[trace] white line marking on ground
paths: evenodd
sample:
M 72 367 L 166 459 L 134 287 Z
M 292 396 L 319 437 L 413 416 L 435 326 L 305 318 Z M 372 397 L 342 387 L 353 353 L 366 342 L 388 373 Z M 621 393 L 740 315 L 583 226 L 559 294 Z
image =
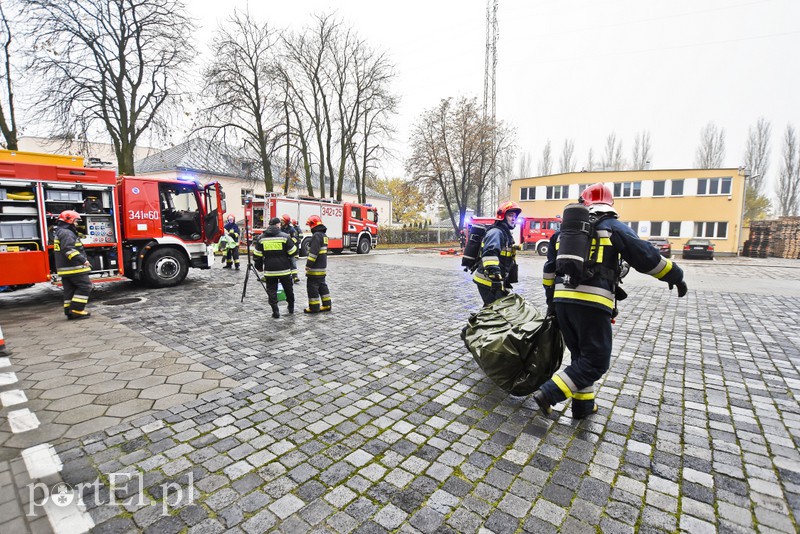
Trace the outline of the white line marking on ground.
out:
M 12 384 L 17 382 L 17 378 L 15 372 L 4 372 L 0 374 L 0 386 Z
M 0 403 L 4 407 L 6 407 L 24 403 L 28 400 L 23 390 L 10 390 L 8 391 L 0 392 Z
M 48 443 L 44 443 L 23 450 L 21 454 L 31 479 L 43 478 L 60 472 L 63 466 L 53 446 Z
M 8 418 L 12 433 L 20 433 L 35 429 L 39 427 L 40 423 L 36 415 L 26 408 L 18 410 L 12 411 L 8 413 Z
M 55 503 L 53 499 L 48 498 L 44 506 L 49 521 L 55 534 L 82 534 L 88 532 L 95 525 L 90 516 L 81 510 L 76 499 L 67 506 L 60 506 Z

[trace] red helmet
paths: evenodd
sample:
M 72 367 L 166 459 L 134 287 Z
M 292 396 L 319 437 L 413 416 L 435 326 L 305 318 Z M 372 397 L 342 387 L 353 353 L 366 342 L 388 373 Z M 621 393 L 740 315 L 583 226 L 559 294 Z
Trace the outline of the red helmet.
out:
M 282 222 L 285 224 L 290 224 L 291 220 L 291 219 L 290 215 L 286 214 L 283 214 L 281 217 Z
M 234 222 L 235 220 L 235 216 L 232 214 L 228 214 L 226 220 L 229 222 Z
M 77 211 L 71 210 L 65 210 L 60 213 L 58 220 L 65 222 L 69 224 L 73 224 L 77 221 L 81 221 L 81 216 Z
M 296 219 L 292 219 L 291 222 L 291 224 L 296 226 L 297 224 L 298 226 L 298 223 Z
M 518 217 L 522 211 L 518 204 L 512 201 L 508 201 L 501 204 L 498 208 L 496 214 L 496 220 L 504 220 L 506 216 L 509 212 L 516 212 Z
M 586 188 L 581 194 L 579 201 L 583 204 L 588 207 L 594 204 L 606 204 L 613 207 L 614 199 L 611 190 L 601 183 L 596 183 Z
M 318 225 L 323 223 L 320 217 L 316 215 L 311 215 L 307 220 L 306 224 L 312 229 Z

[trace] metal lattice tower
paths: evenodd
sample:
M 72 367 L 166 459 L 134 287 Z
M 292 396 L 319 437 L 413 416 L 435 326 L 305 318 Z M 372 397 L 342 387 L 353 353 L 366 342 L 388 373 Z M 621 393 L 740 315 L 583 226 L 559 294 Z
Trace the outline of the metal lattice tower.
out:
M 488 0 L 486 14 L 486 36 L 485 69 L 483 103 L 483 109 L 484 119 L 494 126 L 496 118 L 496 76 L 497 54 L 498 26 L 497 20 L 498 0 Z M 493 128 L 491 143 L 492 160 L 490 163 L 491 167 L 489 177 L 489 202 L 493 207 L 497 202 L 496 164 L 494 155 L 496 140 Z

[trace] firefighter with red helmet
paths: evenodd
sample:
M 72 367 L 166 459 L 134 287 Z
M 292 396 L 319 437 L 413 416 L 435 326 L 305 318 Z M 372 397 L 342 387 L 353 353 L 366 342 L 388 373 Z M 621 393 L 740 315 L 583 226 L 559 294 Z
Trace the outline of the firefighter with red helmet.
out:
M 295 301 L 291 271 L 291 258 L 298 253 L 298 249 L 288 235 L 280 231 L 280 219 L 272 218 L 264 232 L 255 241 L 253 254 L 256 271 L 263 271 L 263 278 L 266 284 L 266 289 L 273 318 L 280 318 L 278 303 L 278 283 L 282 284 L 285 294 L 289 314 L 293 314 Z
M 236 270 L 240 270 L 239 255 L 239 246 L 240 230 L 237 224 L 236 224 L 234 215 L 228 214 L 224 227 L 225 234 L 237 245 L 228 248 L 225 253 L 225 264 L 223 268 L 230 269 L 233 263 Z
M 91 265 L 87 258 L 83 245 L 78 234 L 76 223 L 82 220 L 78 211 L 66 210 L 59 215 L 57 223 L 53 233 L 54 239 L 53 244 L 56 270 L 62 282 L 64 293 L 64 312 L 69 320 L 87 319 L 92 314 L 85 309 L 92 289 L 92 284 L 89 277 Z
M 501 203 L 497 210 L 495 223 L 487 230 L 480 247 L 478 264 L 473 276 L 473 280 L 476 284 L 484 305 L 487 305 L 508 293 L 512 283 L 517 281 L 516 247 L 511 232 L 515 227 L 517 218 L 521 212 L 521 208 L 513 201 Z
M 328 241 L 326 233 L 327 229 L 318 215 L 311 215 L 307 220 L 306 224 L 310 227 L 312 234 L 310 242 L 305 270 L 307 281 L 307 291 L 309 302 L 308 308 L 304 309 L 304 313 L 317 313 L 331 310 L 331 299 L 326 280 Z
M 281 231 L 289 235 L 296 247 L 300 248 L 300 242 L 299 233 L 296 226 L 292 224 L 292 220 L 289 214 L 283 214 L 281 217 Z M 294 256 L 291 258 L 292 262 L 292 270 L 291 274 L 294 282 L 299 284 L 300 280 L 297 272 L 296 257 Z
M 543 272 L 543 280 L 549 315 L 555 314 L 566 345 L 571 354 L 571 363 L 545 383 L 532 395 L 543 414 L 550 414 L 553 405 L 571 398 L 572 418 L 581 419 L 596 412 L 594 384 L 609 368 L 612 349 L 612 320 L 616 313 L 616 301 L 627 297 L 620 287 L 620 257 L 637 270 L 669 284 L 670 289 L 677 287 L 678 297 L 683 297 L 688 291 L 681 268 L 669 259 L 662 257 L 657 249 L 641 239 L 628 225 L 619 221 L 611 191 L 603 184 L 599 183 L 585 188 L 578 201 L 588 208 L 588 220 L 595 230 L 584 243 L 591 257 L 592 266 L 577 280 L 572 280 L 556 271 L 559 247 L 569 250 L 566 209 L 561 230 L 552 236 Z M 576 255 L 568 255 L 567 261 Z

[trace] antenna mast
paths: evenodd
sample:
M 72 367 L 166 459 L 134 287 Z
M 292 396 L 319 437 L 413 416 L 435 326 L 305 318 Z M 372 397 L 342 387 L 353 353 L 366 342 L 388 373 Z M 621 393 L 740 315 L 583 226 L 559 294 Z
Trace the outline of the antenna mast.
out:
M 490 168 L 488 178 L 489 199 L 490 205 L 494 206 L 497 202 L 498 189 L 497 183 L 495 153 L 496 149 L 496 136 L 495 132 L 496 120 L 496 76 L 497 54 L 498 26 L 497 20 L 498 0 L 488 0 L 486 14 L 486 36 L 485 69 L 483 103 L 484 122 L 490 124 L 492 129 L 490 144 Z

